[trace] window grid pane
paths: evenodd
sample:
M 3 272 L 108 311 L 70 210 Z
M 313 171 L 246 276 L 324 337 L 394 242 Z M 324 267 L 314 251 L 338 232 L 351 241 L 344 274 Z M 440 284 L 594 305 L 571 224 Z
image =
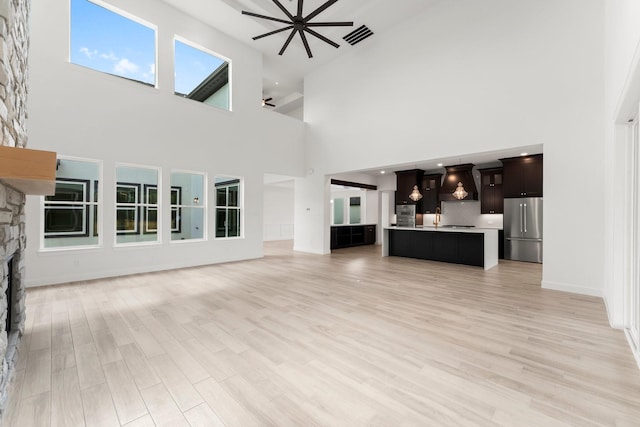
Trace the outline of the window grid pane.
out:
M 99 163 L 91 160 L 75 160 L 67 159 L 62 156 L 57 167 L 55 194 L 44 197 L 43 214 L 42 220 L 43 228 L 41 243 L 43 249 L 53 249 L 71 247 L 94 246 L 100 244 L 98 235 L 99 225 L 97 194 L 99 183 Z

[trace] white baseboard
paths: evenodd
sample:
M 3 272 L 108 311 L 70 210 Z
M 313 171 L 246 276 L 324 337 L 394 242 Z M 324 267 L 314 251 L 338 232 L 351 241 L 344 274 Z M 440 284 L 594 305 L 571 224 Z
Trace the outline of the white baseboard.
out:
M 319 250 L 312 248 L 297 246 L 294 244 L 293 250 L 296 252 L 301 252 L 319 255 L 325 255 L 330 253 L 330 251 L 325 252 L 321 250 Z
M 598 297 L 603 298 L 603 290 L 585 287 L 577 286 L 576 285 L 542 280 L 542 288 L 573 293 L 578 294 Z
M 605 305 L 605 307 L 610 326 L 615 329 L 625 330 L 625 326 L 624 323 L 611 321 L 614 317 L 611 312 L 610 306 L 606 297 L 603 298 Z
M 262 256 L 257 257 L 250 257 L 232 258 L 217 260 L 213 260 L 200 263 L 186 264 L 179 264 L 145 265 L 137 267 L 113 269 L 101 271 L 94 271 L 79 275 L 74 273 L 66 275 L 49 276 L 45 279 L 35 280 L 29 280 L 28 275 L 25 284 L 25 288 L 31 288 L 78 282 L 83 281 L 94 280 L 133 275 L 180 269 L 197 267 L 225 263 L 249 260 L 262 258 Z

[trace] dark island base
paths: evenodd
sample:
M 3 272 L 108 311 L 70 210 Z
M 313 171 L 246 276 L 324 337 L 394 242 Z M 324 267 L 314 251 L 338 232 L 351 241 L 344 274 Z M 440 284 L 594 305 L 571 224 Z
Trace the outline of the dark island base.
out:
M 406 230 L 389 230 L 389 255 L 453 263 L 484 267 L 484 234 L 446 232 L 448 233 L 426 231 L 418 232 Z

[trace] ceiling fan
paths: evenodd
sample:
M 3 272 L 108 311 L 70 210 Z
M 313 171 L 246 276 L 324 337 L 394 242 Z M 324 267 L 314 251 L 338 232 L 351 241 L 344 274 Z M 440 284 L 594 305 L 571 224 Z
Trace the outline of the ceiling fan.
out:
M 339 0 L 329 0 L 312 12 L 306 16 L 303 16 L 303 0 L 298 0 L 296 16 L 292 15 L 278 0 L 272 0 L 281 10 L 286 16 L 288 20 L 262 15 L 242 10 L 242 14 L 286 24 L 288 26 L 252 38 L 254 41 L 264 37 L 279 33 L 284 31 L 291 30 L 291 32 L 278 55 L 282 55 L 289 45 L 296 33 L 300 33 L 299 34 L 309 58 L 313 57 L 305 32 L 310 34 L 338 49 L 339 45 L 311 28 L 310 27 L 349 26 L 353 26 L 353 22 L 308 22 Z
M 263 98 L 262 101 L 262 106 L 265 107 L 265 106 L 276 107 L 276 105 L 268 102 L 274 99 L 271 97 L 269 98 Z

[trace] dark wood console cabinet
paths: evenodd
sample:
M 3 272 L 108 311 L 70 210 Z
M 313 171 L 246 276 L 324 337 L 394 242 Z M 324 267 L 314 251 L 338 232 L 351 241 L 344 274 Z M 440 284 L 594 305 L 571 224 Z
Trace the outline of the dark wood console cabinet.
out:
M 356 225 L 334 226 L 331 227 L 331 241 L 330 246 L 332 250 L 337 249 L 356 246 L 372 244 L 376 244 L 376 224 L 370 225 Z

